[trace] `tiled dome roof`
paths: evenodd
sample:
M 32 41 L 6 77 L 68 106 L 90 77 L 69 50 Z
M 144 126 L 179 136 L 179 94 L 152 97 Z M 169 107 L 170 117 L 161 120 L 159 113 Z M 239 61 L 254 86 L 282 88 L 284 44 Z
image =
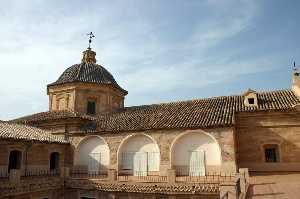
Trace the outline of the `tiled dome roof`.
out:
M 58 79 L 58 80 L 53 83 L 48 85 L 49 86 L 75 82 L 82 82 L 91 83 L 104 84 L 111 85 L 117 88 L 126 93 L 127 93 L 127 91 L 120 87 L 110 72 L 100 65 L 94 63 L 90 63 L 82 62 L 83 63 L 73 65 L 65 70 L 62 74 Z

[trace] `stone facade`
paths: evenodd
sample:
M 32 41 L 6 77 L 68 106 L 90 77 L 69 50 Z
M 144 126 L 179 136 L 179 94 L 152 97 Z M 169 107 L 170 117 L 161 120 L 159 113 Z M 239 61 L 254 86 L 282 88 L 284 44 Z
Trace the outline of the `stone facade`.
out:
M 118 150 L 122 142 L 127 138 L 134 135 L 139 134 L 143 134 L 148 135 L 154 139 L 158 145 L 160 150 L 160 175 L 166 176 L 168 169 L 172 169 L 171 158 L 171 147 L 175 140 L 182 134 L 192 132 L 205 132 L 213 136 L 217 141 L 221 149 L 221 153 L 222 163 L 220 168 L 208 168 L 208 172 L 225 172 L 232 173 L 236 172 L 235 154 L 234 141 L 234 132 L 232 128 L 216 128 L 218 129 L 192 130 L 152 130 L 140 132 L 127 132 L 115 134 L 108 133 L 104 133 L 92 134 L 90 133 L 79 136 L 73 135 L 70 139 L 71 143 L 75 150 L 75 160 L 76 158 L 76 148 L 78 148 L 79 142 L 88 136 L 98 135 L 102 137 L 107 143 L 109 147 L 110 151 L 110 168 L 118 170 Z
M 49 86 L 48 90 L 49 100 L 49 111 L 62 110 L 69 110 L 85 114 L 87 113 L 87 102 L 92 101 L 96 103 L 96 114 L 106 112 L 110 112 L 117 109 L 124 107 L 124 94 L 117 89 L 110 86 L 102 85 L 100 86 L 96 84 L 88 83 L 70 83 L 66 85 Z
M 246 167 L 253 171 L 300 171 L 300 130 L 300 115 L 297 110 L 292 112 L 280 111 L 252 112 L 254 113 L 238 113 L 236 119 L 237 124 L 236 128 L 237 142 L 237 147 L 238 167 Z M 278 145 L 279 159 L 276 163 L 265 162 L 264 145 L 269 145 L 267 144 Z

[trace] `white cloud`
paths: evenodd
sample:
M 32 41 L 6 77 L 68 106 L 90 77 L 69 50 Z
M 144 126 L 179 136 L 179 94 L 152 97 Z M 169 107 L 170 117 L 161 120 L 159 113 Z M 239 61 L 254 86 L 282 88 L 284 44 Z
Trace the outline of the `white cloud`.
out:
M 239 75 L 268 69 L 269 63 L 264 60 L 256 60 L 242 64 L 230 61 L 225 58 L 205 54 L 207 50 L 240 33 L 247 28 L 259 11 L 257 5 L 252 1 L 216 1 L 210 0 L 199 7 L 199 12 L 205 12 L 207 16 L 203 19 L 199 18 L 198 22 L 184 28 L 188 30 L 181 40 L 166 41 L 172 37 L 175 31 L 180 31 L 181 27 L 176 27 L 175 17 L 166 15 L 164 10 L 160 21 L 154 12 L 159 6 L 149 5 L 154 13 L 146 11 L 147 5 L 137 4 L 133 1 L 125 6 L 123 0 L 112 3 L 93 1 L 88 5 L 83 1 L 74 1 L 73 5 L 68 1 L 12 1 L 4 6 L 0 4 L 0 25 L 2 29 L 0 36 L 3 40 L 0 44 L 0 71 L 1 77 L 0 82 L 1 86 L 0 91 L 0 118 L 10 118 L 34 112 L 43 111 L 47 109 L 46 85 L 54 80 L 69 66 L 80 61 L 81 52 L 86 45 L 85 33 L 93 29 L 96 33 L 94 46 L 97 51 L 97 58 L 107 69 L 113 73 L 119 84 L 130 91 L 129 99 L 133 99 L 135 95 L 147 95 L 145 91 L 162 92 L 179 87 L 203 87 Z M 260 63 L 267 67 L 248 68 Z M 198 17 L 196 12 L 193 17 Z M 188 17 L 185 22 L 189 23 Z M 217 58 L 215 62 L 210 61 Z

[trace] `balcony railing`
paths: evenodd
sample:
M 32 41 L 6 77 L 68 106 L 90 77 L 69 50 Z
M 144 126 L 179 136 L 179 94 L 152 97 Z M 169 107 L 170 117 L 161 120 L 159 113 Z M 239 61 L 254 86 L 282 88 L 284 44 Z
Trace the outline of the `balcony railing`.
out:
M 9 174 L 7 170 L 0 170 L 0 179 L 7 179 L 9 176 Z
M 24 178 L 25 177 L 43 176 L 59 176 L 60 172 L 60 170 L 59 169 L 49 170 L 51 169 L 41 168 L 33 168 L 26 170 L 22 172 L 23 171 L 19 171 L 20 173 L 20 177 Z M 8 170 L 0 170 L 0 179 L 8 179 L 10 174 Z
M 70 171 L 70 176 L 73 178 L 82 178 L 99 179 L 106 179 L 108 177 L 107 170 L 97 171 L 89 171 L 86 169 L 72 168 Z
M 114 177 L 110 176 L 108 170 L 109 169 L 97 171 L 88 171 L 87 166 L 78 165 L 70 169 L 70 178 L 87 179 L 96 179 L 106 181 L 113 179 L 120 182 L 143 182 L 147 183 L 148 182 L 165 183 L 169 182 L 174 183 L 188 183 L 213 184 L 217 184 L 225 182 L 231 182 L 235 181 L 236 177 L 236 173 L 206 172 L 207 173 L 196 172 L 192 173 L 192 177 L 188 175 L 189 173 L 187 169 L 185 168 L 181 170 L 177 168 L 176 170 L 169 170 L 174 172 L 172 172 L 163 176 L 159 175 L 158 171 L 153 174 L 146 171 L 134 171 L 130 170 L 125 173 L 122 169 L 118 174 L 115 170 Z
M 41 168 L 32 168 L 30 169 L 25 171 L 23 175 L 22 176 L 22 177 L 26 177 L 43 176 L 58 176 L 60 174 L 60 170 L 58 169 L 53 169 L 49 170 L 51 169 Z
M 230 182 L 235 180 L 235 174 L 232 173 L 232 174 L 212 172 L 209 172 L 204 175 L 206 176 L 176 176 L 176 182 L 182 182 L 199 183 L 215 183 Z
M 168 177 L 166 176 L 135 176 L 123 175 L 119 175 L 118 177 L 117 175 L 117 180 L 121 182 L 155 182 L 159 183 L 162 182 L 166 182 L 168 181 Z

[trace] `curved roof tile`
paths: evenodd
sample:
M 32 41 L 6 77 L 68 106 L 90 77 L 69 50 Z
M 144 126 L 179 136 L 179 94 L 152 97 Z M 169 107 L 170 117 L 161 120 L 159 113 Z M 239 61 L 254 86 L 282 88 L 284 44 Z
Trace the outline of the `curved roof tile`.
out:
M 111 85 L 127 94 L 128 92 L 118 85 L 118 84 L 110 72 L 100 65 L 92 63 L 87 63 L 83 62 L 83 63 L 73 65 L 65 70 L 62 74 L 55 82 L 48 85 L 49 86 L 57 85 L 62 84 L 68 83 L 79 82 L 93 83 Z
M 43 142 L 56 143 L 67 144 L 68 142 L 61 137 L 53 135 L 52 135 L 50 131 L 43 130 L 35 127 L 18 124 L 4 122 L 0 122 L 0 138 L 5 139 L 9 139 L 26 140 L 30 140 Z
M 290 90 L 277 90 L 279 91 L 261 92 L 257 92 L 258 103 L 258 107 L 248 107 L 244 105 L 243 99 L 243 95 L 225 96 L 202 99 L 147 105 L 127 107 L 116 112 L 114 112 L 98 115 L 94 117 L 81 115 L 80 114 L 66 111 L 62 111 L 44 112 L 21 118 L 12 121 L 25 123 L 45 120 L 69 118 L 79 117 L 97 122 L 97 131 L 109 132 L 130 131 L 139 130 L 162 129 L 191 128 L 204 128 L 228 126 L 234 125 L 234 114 L 237 112 L 253 111 L 268 110 L 283 110 L 290 109 L 300 102 L 296 95 Z

